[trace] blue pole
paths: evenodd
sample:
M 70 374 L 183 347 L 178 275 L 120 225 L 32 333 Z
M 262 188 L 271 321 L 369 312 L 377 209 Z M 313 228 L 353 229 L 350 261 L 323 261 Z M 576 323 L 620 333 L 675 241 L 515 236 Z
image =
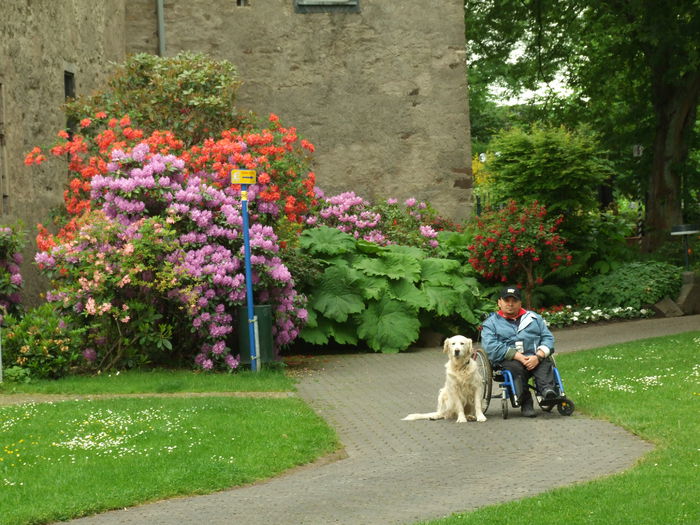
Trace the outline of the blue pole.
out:
M 241 184 L 241 191 L 242 210 L 243 226 L 244 248 L 245 272 L 247 303 L 248 326 L 251 364 L 252 371 L 258 371 L 256 344 L 253 293 L 252 278 L 251 259 L 249 235 L 249 227 L 247 199 L 247 184 Z

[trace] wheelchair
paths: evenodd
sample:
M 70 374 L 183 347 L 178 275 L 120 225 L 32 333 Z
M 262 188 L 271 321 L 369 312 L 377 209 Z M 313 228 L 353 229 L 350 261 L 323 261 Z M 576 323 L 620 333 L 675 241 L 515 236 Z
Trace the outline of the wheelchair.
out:
M 510 371 L 497 366 L 493 368 L 483 349 L 478 348 L 476 354 L 476 361 L 482 374 L 483 386 L 482 411 L 485 413 L 489 406 L 492 398 L 501 398 L 501 409 L 503 419 L 507 419 L 509 414 L 509 405 L 514 408 L 520 408 L 520 402 L 517 395 L 513 376 Z M 572 415 L 575 409 L 573 401 L 566 397 L 562 381 L 553 356 L 548 356 L 552 361 L 555 380 L 559 396 L 550 400 L 545 400 L 536 393 L 535 387 L 530 380 L 526 386 L 533 390 L 533 396 L 537 401 L 540 408 L 546 412 L 551 412 L 556 405 L 559 414 L 566 416 Z M 499 394 L 492 396 L 493 382 L 498 383 L 501 390 Z

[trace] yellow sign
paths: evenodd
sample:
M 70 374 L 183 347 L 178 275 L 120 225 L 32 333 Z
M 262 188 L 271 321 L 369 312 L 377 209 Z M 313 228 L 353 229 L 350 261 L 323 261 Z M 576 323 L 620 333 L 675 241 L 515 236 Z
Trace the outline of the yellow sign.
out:
M 231 184 L 252 184 L 256 183 L 256 170 L 247 170 L 235 169 L 231 171 Z

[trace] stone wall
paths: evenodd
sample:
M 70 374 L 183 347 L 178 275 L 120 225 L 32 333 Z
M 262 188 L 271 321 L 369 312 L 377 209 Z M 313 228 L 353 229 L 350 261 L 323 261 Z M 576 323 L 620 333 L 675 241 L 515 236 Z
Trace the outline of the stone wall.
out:
M 460 220 L 470 215 L 471 197 L 470 147 L 466 85 L 463 10 L 462 0 L 360 0 L 361 12 L 299 14 L 294 11 L 293 0 L 163 0 L 1 0 L 0 13 L 0 224 L 23 220 L 31 241 L 25 252 L 26 301 L 34 305 L 45 285 L 32 266 L 36 222 L 47 222 L 50 209 L 60 204 L 67 172 L 58 161 L 33 169 L 23 166 L 23 157 L 34 145 L 52 145 L 56 131 L 67 125 L 63 111 L 65 71 L 74 74 L 76 95 L 87 94 L 101 87 L 110 71 L 109 62 L 122 62 L 128 53 L 158 53 L 157 4 L 163 3 L 165 55 L 172 56 L 183 50 L 200 51 L 236 64 L 244 82 L 239 94 L 239 107 L 265 116 L 272 111 L 280 116 L 284 125 L 298 127 L 299 135 L 315 143 L 317 183 L 328 195 L 351 190 L 375 202 L 387 197 L 426 199 L 444 215 Z
M 44 285 L 31 263 L 35 249 L 36 222 L 46 222 L 50 209 L 60 204 L 67 175 L 65 165 L 57 162 L 49 163 L 40 168 L 29 168 L 23 165 L 24 155 L 35 146 L 52 145 L 56 137 L 55 133 L 66 126 L 66 119 L 60 105 L 64 102 L 64 72 L 73 73 L 76 94 L 89 93 L 105 82 L 106 64 L 110 61 L 121 62 L 125 56 L 125 0 L 95 1 L 76 0 L 1 0 L 0 5 L 0 119 L 2 130 L 2 144 L 0 148 L 0 190 L 2 194 L 0 224 L 10 224 L 22 219 L 30 241 L 25 253 L 23 272 L 26 281 L 24 297 L 31 304 L 35 303 Z
M 423 0 L 360 0 L 360 13 L 295 13 L 292 0 L 250 0 L 241 8 L 236 1 L 164 1 L 165 53 L 169 57 L 183 50 L 204 52 L 234 62 L 244 83 L 238 97 L 239 106 L 265 116 L 272 111 L 280 116 L 284 125 L 297 127 L 300 135 L 315 143 L 317 184 L 329 195 L 350 190 L 374 201 L 389 197 L 426 199 L 445 215 L 461 220 L 469 215 L 471 203 L 470 148 L 467 101 L 463 4 L 461 0 L 430 2 Z M 158 41 L 155 1 L 130 0 L 127 5 L 127 51 L 156 53 Z

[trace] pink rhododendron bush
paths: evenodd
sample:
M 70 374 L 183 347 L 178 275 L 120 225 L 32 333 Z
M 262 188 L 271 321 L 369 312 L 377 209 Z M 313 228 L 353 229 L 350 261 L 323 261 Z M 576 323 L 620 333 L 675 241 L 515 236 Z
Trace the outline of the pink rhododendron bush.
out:
M 163 155 L 144 141 L 131 147 L 110 149 L 105 172 L 91 178 L 91 212 L 80 217 L 73 235 L 35 256 L 40 268 L 51 278 L 54 287 L 46 296 L 76 321 L 88 325 L 95 353 L 87 358 L 103 367 L 151 361 L 171 360 L 175 351 L 170 341 L 178 340 L 178 352 L 187 354 L 190 340 L 196 349 L 195 363 L 205 369 L 238 367 L 239 357 L 233 354 L 230 343 L 236 307 L 245 304 L 245 288 L 240 188 L 216 183 L 216 173 L 203 171 L 187 176 L 184 159 L 172 154 Z M 272 305 L 275 311 L 273 334 L 278 347 L 294 340 L 305 317 L 304 297 L 296 293 L 291 275 L 278 256 L 278 240 L 271 226 L 257 223 L 250 228 L 251 259 L 257 300 Z

